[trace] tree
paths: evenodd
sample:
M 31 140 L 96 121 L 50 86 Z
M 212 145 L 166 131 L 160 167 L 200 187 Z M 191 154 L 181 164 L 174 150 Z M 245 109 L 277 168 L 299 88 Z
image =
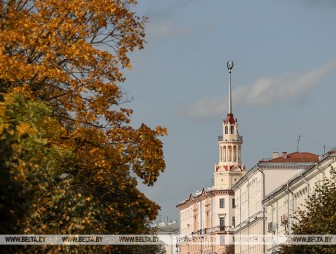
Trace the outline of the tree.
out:
M 24 112 L 35 112 L 34 107 L 45 109 L 42 115 L 34 115 L 38 121 L 33 122 L 19 114 L 10 116 L 19 124 L 7 126 L 2 134 L 7 153 L 0 162 L 7 167 L 7 171 L 2 171 L 8 178 L 7 183 L 17 184 L 17 180 L 7 172 L 17 167 L 26 174 L 35 166 L 43 171 L 36 173 L 37 184 L 41 181 L 40 174 L 47 178 L 48 186 L 43 199 L 38 199 L 35 191 L 31 192 L 36 203 L 27 204 L 31 209 L 21 211 L 30 213 L 25 222 L 17 216 L 10 217 L 17 227 L 4 227 L 18 230 L 15 233 L 38 233 L 42 234 L 75 233 L 99 233 L 103 234 L 124 233 L 143 233 L 152 232 L 148 223 L 156 218 L 159 207 L 136 188 L 139 180 L 150 186 L 154 184 L 160 174 L 165 168 L 162 145 L 159 137 L 167 134 L 166 129 L 159 126 L 153 130 L 143 123 L 137 130 L 130 125 L 132 110 L 122 107 L 128 100 L 121 85 L 125 78 L 122 73 L 123 68 L 131 68 L 128 54 L 137 48 L 143 49 L 145 18 L 139 18 L 131 9 L 137 2 L 133 0 L 11 0 L 0 2 L 0 91 L 5 95 L 22 96 L 20 105 L 30 105 Z M 27 127 L 26 139 L 22 139 L 16 128 L 22 124 Z M 19 101 L 4 103 L 5 112 Z M 49 161 L 54 161 L 54 165 L 45 171 Z M 33 212 L 38 220 L 28 220 Z M 39 136 L 40 130 L 46 131 L 46 136 Z M 56 185 L 55 176 L 62 176 Z M 19 208 L 12 204 L 13 211 L 19 211 Z M 14 136 L 8 136 L 7 132 L 14 132 Z M 30 139 L 38 141 L 24 143 Z M 14 167 L 11 161 L 19 163 Z M 22 200 L 27 201 L 27 197 L 23 195 Z M 46 127 L 43 119 L 48 119 Z
M 71 158 L 71 152 L 60 142 L 56 142 L 65 130 L 57 121 L 49 116 L 50 110 L 44 104 L 25 100 L 21 94 L 6 94 L 0 104 L 0 118 L 1 128 L 0 135 L 1 143 L 0 148 L 2 153 L 7 151 L 7 156 L 2 156 L 0 185 L 1 189 L 0 201 L 0 232 L 9 234 L 26 233 L 35 232 L 33 233 L 45 232 L 47 228 L 52 228 L 67 220 L 78 226 L 90 226 L 85 224 L 86 220 L 79 224 L 76 218 L 69 217 L 71 210 L 76 212 L 78 217 L 85 206 L 85 198 L 77 195 L 68 196 L 73 189 L 69 181 L 59 184 L 58 179 L 66 160 Z M 9 247 L 7 252 L 20 252 L 21 248 Z M 71 206 L 66 205 L 71 201 Z
M 135 4 L 135 0 L 113 0 L 95 1 L 75 0 L 71 1 L 39 0 L 11 1 L 1 1 L 0 9 L 1 15 L 0 23 L 1 53 L 0 58 L 1 62 L 0 71 L 1 89 L 5 92 L 24 87 L 30 92 L 32 97 L 40 99 L 53 107 L 53 115 L 63 122 L 73 122 L 74 128 L 84 124 L 95 127 L 112 126 L 128 123 L 131 110 L 119 107 L 124 100 L 122 90 L 118 85 L 125 80 L 121 69 L 131 67 L 127 53 L 137 48 L 143 48 L 144 36 L 144 21 L 129 10 L 129 6 Z M 103 50 L 109 48 L 113 53 Z
M 321 186 L 317 185 L 314 194 L 309 197 L 305 206 L 306 209 L 299 210 L 292 227 L 292 231 L 294 235 L 336 235 L 336 213 L 335 209 L 336 199 L 336 186 L 335 182 L 336 178 L 336 171 L 332 166 L 330 170 L 331 179 L 325 179 Z M 336 253 L 336 248 L 332 245 L 283 245 L 277 253 L 285 254 L 300 253 L 306 254 L 309 253 Z
M 102 208 L 103 202 L 96 202 L 94 189 L 85 188 L 76 177 L 64 172 L 64 168 L 71 168 L 71 162 L 75 159 L 67 143 L 70 139 L 62 139 L 62 134 L 66 133 L 65 129 L 54 119 L 49 116 L 51 110 L 42 103 L 25 100 L 21 94 L 5 95 L 5 100 L 0 103 L 0 121 L 1 125 L 0 137 L 1 141 L 0 150 L 8 156 L 2 156 L 0 185 L 1 189 L 0 201 L 0 217 L 1 221 L 0 228 L 1 233 L 26 233 L 53 234 L 60 233 L 64 234 L 76 232 L 105 232 L 110 228 L 104 223 L 109 214 Z M 42 248 L 49 252 L 70 249 L 75 247 L 49 247 Z M 159 250 L 159 246 L 145 246 L 144 249 L 148 249 L 155 254 L 154 250 Z M 8 248 L 9 252 L 20 252 L 21 247 Z M 97 252 L 101 247 L 91 246 L 90 248 L 82 247 Z M 30 247 L 30 251 L 39 253 L 42 249 Z M 124 247 L 113 248 L 115 253 L 123 253 L 118 251 L 126 248 Z M 135 251 L 139 247 L 128 247 L 130 253 Z M 135 216 L 141 216 L 141 211 L 134 210 Z M 155 233 L 147 227 L 147 233 Z M 106 205 L 113 204 L 108 201 Z M 23 252 L 27 252 L 26 246 Z

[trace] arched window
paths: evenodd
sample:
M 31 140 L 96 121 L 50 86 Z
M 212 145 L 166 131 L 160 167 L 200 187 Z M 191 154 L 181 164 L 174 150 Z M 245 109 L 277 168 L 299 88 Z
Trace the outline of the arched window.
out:
M 231 134 L 234 134 L 234 126 L 231 126 Z
M 228 126 L 225 126 L 225 134 L 228 134 Z

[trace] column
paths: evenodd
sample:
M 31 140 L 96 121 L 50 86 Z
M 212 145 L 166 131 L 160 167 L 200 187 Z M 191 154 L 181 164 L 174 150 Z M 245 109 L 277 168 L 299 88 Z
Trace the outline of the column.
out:
M 220 145 L 220 150 L 219 148 L 220 152 L 219 157 L 219 161 L 222 162 L 223 160 L 222 151 L 223 149 Z

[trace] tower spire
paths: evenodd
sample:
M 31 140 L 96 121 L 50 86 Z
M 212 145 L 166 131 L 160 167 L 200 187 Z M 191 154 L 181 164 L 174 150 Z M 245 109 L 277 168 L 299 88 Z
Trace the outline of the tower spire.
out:
M 229 111 L 226 117 L 223 121 L 223 135 L 218 137 L 219 153 L 219 163 L 215 165 L 214 178 L 214 185 L 213 183 L 215 189 L 230 189 L 238 180 L 244 173 L 244 166 L 242 163 L 242 150 L 243 138 L 239 135 L 238 128 L 238 123 L 234 116 L 232 112 L 232 102 L 231 79 L 231 72 L 234 65 L 233 61 L 228 61 L 227 66 L 229 73 Z
M 227 113 L 232 114 L 232 100 L 231 85 L 231 71 L 234 65 L 234 62 L 233 61 L 229 61 L 227 62 L 227 66 L 229 73 L 229 112 Z

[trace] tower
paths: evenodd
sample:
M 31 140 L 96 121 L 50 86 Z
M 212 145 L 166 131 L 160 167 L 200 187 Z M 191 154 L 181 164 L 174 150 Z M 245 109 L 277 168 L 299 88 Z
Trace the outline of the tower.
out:
M 234 116 L 232 112 L 232 104 L 231 81 L 231 72 L 233 68 L 234 64 L 231 60 L 227 63 L 227 67 L 229 72 L 229 108 L 228 113 L 226 117 L 223 121 L 223 131 L 222 136 L 218 136 L 219 154 L 219 162 L 215 165 L 214 176 L 214 185 L 215 189 L 230 189 L 243 175 L 245 171 L 242 162 L 242 150 L 243 138 L 239 135 L 238 128 L 238 123 Z

